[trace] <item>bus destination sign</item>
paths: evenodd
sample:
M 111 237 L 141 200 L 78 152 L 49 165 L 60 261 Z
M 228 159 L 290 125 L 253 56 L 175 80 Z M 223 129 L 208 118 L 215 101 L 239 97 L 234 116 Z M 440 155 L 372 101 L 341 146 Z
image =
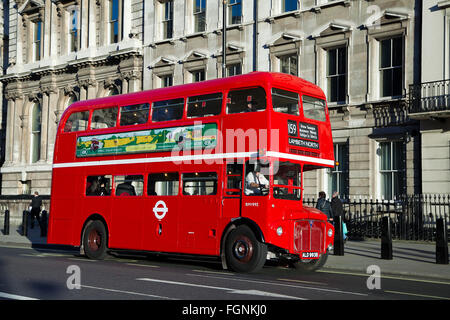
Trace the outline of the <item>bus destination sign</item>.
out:
M 160 152 L 176 150 L 184 150 L 214 148 L 217 142 L 217 125 L 213 123 L 202 124 L 189 126 L 162 128 L 138 131 L 126 132 L 98 135 L 77 137 L 76 156 L 81 157 L 127 154 L 131 153 Z
M 313 124 L 301 122 L 297 122 L 292 120 L 288 120 L 288 136 L 289 134 L 288 141 L 289 145 L 299 147 L 303 147 L 315 149 L 319 149 L 318 126 Z

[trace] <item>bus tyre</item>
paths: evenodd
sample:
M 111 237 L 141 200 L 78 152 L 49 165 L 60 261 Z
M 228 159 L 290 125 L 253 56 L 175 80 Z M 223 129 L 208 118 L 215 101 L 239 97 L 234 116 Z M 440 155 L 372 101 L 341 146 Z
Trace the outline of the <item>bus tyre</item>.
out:
M 328 253 L 324 253 L 320 255 L 319 259 L 307 259 L 299 260 L 294 263 L 293 264 L 294 268 L 301 271 L 305 271 L 310 272 L 315 271 L 319 269 L 324 266 L 326 262 L 328 257 Z
M 263 266 L 266 260 L 267 254 L 267 246 L 259 241 L 257 239 L 253 232 L 249 227 L 242 225 L 231 231 L 227 238 L 225 245 L 225 255 L 227 264 L 233 271 L 238 272 L 246 273 L 259 271 Z
M 105 258 L 107 251 L 107 242 L 106 229 L 104 224 L 99 220 L 94 220 L 89 222 L 85 228 L 83 239 L 83 243 L 84 251 L 87 257 L 91 259 L 97 260 L 101 260 Z

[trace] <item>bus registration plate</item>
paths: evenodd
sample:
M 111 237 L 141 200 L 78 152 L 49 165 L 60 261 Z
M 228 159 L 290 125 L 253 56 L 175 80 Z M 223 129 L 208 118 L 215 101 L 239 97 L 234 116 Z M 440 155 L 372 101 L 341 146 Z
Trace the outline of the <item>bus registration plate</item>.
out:
M 302 252 L 301 256 L 303 260 L 304 259 L 315 259 L 319 258 L 319 253 L 317 252 Z

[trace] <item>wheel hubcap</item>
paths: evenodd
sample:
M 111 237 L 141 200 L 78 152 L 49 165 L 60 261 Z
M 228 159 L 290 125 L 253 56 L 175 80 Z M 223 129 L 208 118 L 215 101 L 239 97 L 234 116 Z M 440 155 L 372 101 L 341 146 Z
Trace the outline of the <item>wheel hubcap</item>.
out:
M 89 234 L 88 241 L 88 245 L 91 250 L 96 251 L 100 248 L 102 244 L 101 235 L 98 230 L 91 230 L 91 232 Z
M 253 255 L 253 245 L 250 239 L 244 236 L 242 236 L 236 240 L 233 247 L 233 252 L 235 257 L 242 262 L 246 262 L 250 261 Z

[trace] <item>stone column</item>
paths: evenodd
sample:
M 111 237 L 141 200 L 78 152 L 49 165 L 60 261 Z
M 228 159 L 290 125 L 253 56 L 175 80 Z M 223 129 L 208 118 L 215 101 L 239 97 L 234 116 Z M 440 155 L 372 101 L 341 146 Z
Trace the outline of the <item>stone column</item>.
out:
M 59 120 L 57 112 L 58 96 L 58 92 L 55 87 L 55 90 L 50 90 L 49 95 L 48 121 L 47 138 L 47 162 L 51 164 L 53 160 L 54 146 L 56 135 L 57 127 Z
M 97 23 L 96 10 L 97 6 L 96 4 L 97 0 L 90 0 L 89 3 L 89 34 L 88 47 L 92 48 L 96 47 L 96 31 Z

